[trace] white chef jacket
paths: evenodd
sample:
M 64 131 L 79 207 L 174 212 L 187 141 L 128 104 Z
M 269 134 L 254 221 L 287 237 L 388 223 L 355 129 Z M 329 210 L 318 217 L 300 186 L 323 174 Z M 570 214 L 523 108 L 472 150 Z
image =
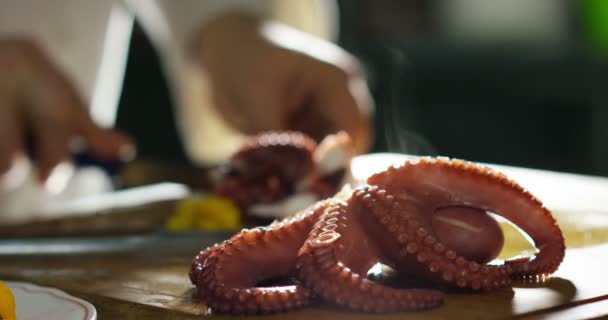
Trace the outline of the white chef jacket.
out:
M 38 42 L 50 57 L 68 76 L 74 83 L 86 100 L 90 101 L 94 118 L 98 123 L 108 126 L 113 123 L 113 114 L 108 112 L 107 104 L 115 105 L 120 90 L 133 20 L 130 12 L 134 13 L 141 20 L 158 46 L 167 65 L 179 64 L 189 34 L 202 25 L 210 17 L 222 11 L 235 8 L 260 15 L 268 14 L 268 1 L 245 1 L 241 0 L 215 1 L 180 0 L 176 1 L 164 0 L 97 0 L 93 1 L 71 0 L 51 0 L 47 1 L 33 0 L 0 0 L 0 37 L 28 37 Z
M 222 160 L 240 144 L 243 137 L 226 126 L 210 105 L 209 92 L 204 76 L 197 67 L 192 66 L 185 53 L 185 49 L 195 32 L 212 17 L 227 10 L 238 10 L 264 17 L 272 16 L 285 22 L 294 22 L 298 27 L 298 19 L 308 19 L 308 27 L 314 26 L 313 33 L 326 37 L 333 34 L 334 26 L 331 21 L 335 13 L 332 2 L 322 0 L 300 1 L 251 0 L 132 0 L 0 0 L 0 38 L 22 36 L 31 38 L 38 42 L 50 57 L 71 80 L 90 106 L 90 111 L 95 122 L 106 127 L 113 125 L 123 80 L 128 47 L 134 16 L 141 22 L 159 51 L 176 105 L 182 138 L 190 156 L 194 161 L 210 163 Z M 299 24 L 302 30 L 307 28 L 305 22 Z M 223 141 L 219 145 L 213 141 Z

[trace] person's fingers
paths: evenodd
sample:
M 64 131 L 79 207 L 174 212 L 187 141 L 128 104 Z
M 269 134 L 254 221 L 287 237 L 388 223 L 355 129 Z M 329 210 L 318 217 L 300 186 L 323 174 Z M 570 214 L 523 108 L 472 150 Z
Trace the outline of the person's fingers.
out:
M 131 138 L 120 132 L 114 130 L 101 128 L 93 124 L 91 124 L 86 127 L 79 130 L 81 137 L 83 137 L 88 147 L 92 152 L 94 154 L 104 159 L 118 159 L 124 161 L 132 160 L 135 156 L 136 150 Z
M 342 130 L 346 131 L 351 137 L 355 145 L 356 152 L 363 153 L 368 150 L 371 138 L 371 126 L 369 116 L 370 100 L 366 92 L 360 92 L 356 90 L 364 90 L 365 86 L 357 83 L 358 79 L 352 80 L 339 71 L 324 69 L 307 82 L 308 88 L 305 95 L 300 95 L 300 104 L 293 112 L 290 118 L 291 126 L 298 130 L 303 131 L 318 139 L 328 134 L 335 133 Z
M 35 157 L 38 170 L 38 179 L 43 182 L 47 179 L 55 167 L 61 162 L 69 159 L 69 150 L 68 145 L 70 137 L 64 127 L 55 125 L 49 122 L 39 124 L 35 131 Z
M 249 133 L 254 133 L 263 131 L 278 130 L 284 130 L 288 129 L 287 125 L 285 108 L 282 96 L 283 93 L 280 88 L 262 88 L 253 92 L 253 97 L 251 101 L 243 102 L 248 104 L 248 106 L 244 106 L 243 111 L 249 120 Z
M 109 160 L 118 159 L 124 161 L 128 161 L 133 159 L 135 155 L 135 148 L 132 139 L 123 133 L 110 129 L 102 128 L 95 124 L 86 111 L 80 110 L 76 115 L 74 133 L 80 136 L 83 140 L 90 152 L 104 159 Z
M 223 95 L 217 94 L 215 98 L 215 104 L 216 108 L 229 125 L 242 132 L 248 134 L 253 134 L 265 131 L 276 130 L 283 130 L 287 129 L 285 108 L 282 104 L 281 90 L 276 88 L 262 88 L 250 90 L 248 95 L 240 95 L 243 93 L 233 92 L 230 99 Z
M 21 136 L 22 132 L 19 123 L 18 115 L 15 104 L 13 99 L 5 93 L 0 93 L 0 176 L 4 175 L 11 167 L 14 157 L 22 149 L 22 143 Z
M 235 106 L 226 96 L 217 89 L 213 94 L 213 104 L 214 108 L 218 113 L 223 120 L 230 126 L 235 129 L 241 132 L 248 132 L 252 130 L 249 127 L 249 122 L 247 118 L 245 113 L 239 111 Z
M 352 110 L 355 115 L 356 113 L 356 124 L 355 126 L 358 133 L 354 142 L 356 151 L 359 153 L 364 153 L 369 152 L 374 134 L 373 130 L 372 121 L 374 105 L 372 98 L 367 85 L 362 77 L 351 78 L 348 84 L 347 90 L 350 97 L 353 98 L 355 103 Z
M 39 47 L 34 46 L 29 49 L 29 58 L 31 65 L 25 82 L 23 95 L 29 106 L 29 119 L 32 129 L 36 138 L 40 137 L 39 145 L 36 152 L 41 152 L 39 162 L 45 166 L 41 168 L 43 173 L 53 169 L 46 167 L 56 165 L 57 157 L 64 158 L 69 142 L 75 135 L 79 135 L 92 153 L 106 159 L 121 158 L 125 159 L 132 156 L 134 152 L 131 141 L 127 136 L 112 130 L 99 128 L 90 117 L 83 100 L 73 86 L 71 81 L 53 64 L 46 57 Z M 55 132 L 49 131 L 48 126 L 62 126 Z M 55 152 L 47 149 L 50 144 L 60 148 Z M 41 137 L 40 133 L 45 133 L 50 136 Z
M 69 160 L 69 142 L 77 126 L 77 122 L 84 107 L 82 100 L 77 94 L 75 90 L 59 71 L 38 51 L 30 52 L 30 60 L 20 94 L 24 108 L 24 115 L 27 119 L 28 128 L 33 139 L 34 151 L 34 159 L 38 169 L 38 177 L 40 181 L 45 181 L 56 165 L 65 160 Z
M 215 55 L 201 55 L 202 62 L 209 74 L 214 94 L 215 106 L 224 119 L 233 127 L 244 133 L 250 134 L 270 130 L 301 130 L 319 140 L 326 135 L 343 130 L 349 133 L 354 141 L 358 152 L 366 152 L 370 141 L 370 126 L 369 115 L 370 99 L 365 100 L 367 91 L 362 94 L 355 92 L 352 79 L 357 77 L 358 67 L 356 60 L 345 52 L 328 43 L 321 43 L 301 34 L 292 33 L 288 44 L 265 33 L 261 35 L 254 32 L 253 36 L 246 41 L 232 42 L 236 48 L 248 49 L 247 54 L 238 58 L 227 56 L 225 50 Z M 323 52 L 330 54 L 315 54 L 315 48 L 324 48 Z M 219 43 L 227 41 L 225 36 L 215 38 Z M 287 31 L 287 29 L 272 29 L 276 31 Z M 244 42 L 248 45 L 240 47 Z
M 321 96 L 317 103 L 314 107 L 318 110 L 319 114 L 325 117 L 329 131 L 333 133 L 344 130 L 351 136 L 357 153 L 362 153 L 366 152 L 369 146 L 369 140 L 370 130 L 368 122 L 364 119 L 358 108 L 357 102 L 346 87 L 340 87 Z

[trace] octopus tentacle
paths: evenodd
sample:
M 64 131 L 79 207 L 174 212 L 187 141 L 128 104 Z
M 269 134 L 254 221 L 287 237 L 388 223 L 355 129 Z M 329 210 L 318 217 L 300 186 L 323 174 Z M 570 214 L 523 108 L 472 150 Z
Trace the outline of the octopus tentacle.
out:
M 312 171 L 314 166 L 314 151 L 317 146 L 316 142 L 308 136 L 298 132 L 266 132 L 249 138 L 238 151 L 231 158 L 233 169 L 251 174 L 258 174 L 267 170 L 271 170 L 282 179 L 292 180 L 297 180 Z
M 326 137 L 318 144 L 311 138 L 302 133 L 288 131 L 286 132 L 266 132 L 250 137 L 232 157 L 229 162 L 214 172 L 217 184 L 213 190 L 213 194 L 230 199 L 246 214 L 260 218 L 283 217 L 290 213 L 301 209 L 319 200 L 330 197 L 338 191 L 345 177 L 350 160 L 353 156 L 351 139 L 344 131 Z
M 491 290 L 506 286 L 511 283 L 510 275 L 512 271 L 509 266 L 486 266 L 465 258 L 449 248 L 449 244 L 442 243 L 434 233 L 428 222 L 416 214 L 420 211 L 416 206 L 401 198 L 395 196 L 375 186 L 367 186 L 357 190 L 353 196 L 361 201 L 370 215 L 365 222 L 371 234 L 386 234 L 390 236 L 378 237 L 386 255 L 396 263 L 392 267 L 399 271 L 418 274 L 436 282 L 456 287 L 463 288 Z
M 213 253 L 217 251 L 218 247 L 225 244 L 229 240 L 226 240 L 220 244 L 216 244 L 212 246 L 208 247 L 204 250 L 200 251 L 194 258 L 191 264 L 191 268 L 189 273 L 189 277 L 191 281 L 191 283 L 196 285 L 199 275 L 202 270 L 205 263 L 208 257 Z
M 326 207 L 325 203 L 320 203 L 292 217 L 266 227 L 260 227 L 249 230 L 245 229 L 221 244 L 210 248 L 198 254 L 193 262 L 191 278 L 197 286 L 199 296 L 206 301 L 211 308 L 227 313 L 239 314 L 244 313 L 268 313 L 289 310 L 307 305 L 311 296 L 310 290 L 300 284 L 270 287 L 256 287 L 258 283 L 264 280 L 281 277 L 287 277 L 295 274 L 295 254 L 302 245 L 313 225 Z M 242 272 L 242 265 L 247 265 L 247 273 Z
M 284 311 L 306 305 L 314 293 L 327 301 L 359 311 L 380 312 L 408 311 L 437 307 L 443 302 L 443 295 L 440 291 L 424 289 L 400 289 L 384 286 L 366 277 L 370 267 L 379 262 L 391 267 L 398 272 L 416 275 L 446 286 L 479 290 L 492 290 L 509 285 L 513 278 L 544 276 L 555 271 L 563 259 L 565 249 L 563 236 L 551 214 L 536 198 L 505 176 L 490 169 L 459 160 L 423 159 L 390 168 L 369 178 L 367 184 L 354 190 L 345 189 L 333 198 L 321 202 L 289 219 L 265 227 L 242 231 L 228 240 L 200 252 L 192 263 L 190 278 L 197 287 L 199 295 L 215 310 L 234 314 Z M 486 212 L 499 214 L 517 225 L 532 238 L 538 251 L 533 257 L 507 260 L 504 264 L 485 264 L 497 256 L 504 241 L 498 223 Z M 259 282 L 270 278 L 293 276 L 303 282 L 285 286 L 261 287 Z
M 314 151 L 317 146 L 316 142 L 309 137 L 299 132 L 266 132 L 249 138 L 231 158 L 222 181 L 215 189 L 213 193 L 234 200 L 241 208 L 246 208 L 255 203 L 274 203 L 284 198 L 293 191 L 293 184 L 311 174 L 314 170 Z
M 341 202 L 330 207 L 315 226 L 306 242 L 299 252 L 297 265 L 300 279 L 326 300 L 356 310 L 370 312 L 388 312 L 421 310 L 438 306 L 443 302 L 443 295 L 440 291 L 420 289 L 399 289 L 383 286 L 366 278 L 367 272 L 371 266 L 379 261 L 384 260 L 375 242 L 371 241 L 365 237 L 365 229 L 358 221 L 357 215 L 366 214 L 358 203 L 350 199 L 345 202 Z
M 368 179 L 368 184 L 381 187 L 391 194 L 407 194 L 409 198 L 422 202 L 416 208 L 418 217 L 431 217 L 436 210 L 447 207 L 462 206 L 478 208 L 495 213 L 506 218 L 518 226 L 532 238 L 538 251 L 533 258 L 507 261 L 514 277 L 521 277 L 550 274 L 555 271 L 563 259 L 565 251 L 563 236 L 556 222 L 542 203 L 519 185 L 502 174 L 491 169 L 460 160 L 432 159 L 422 159 L 417 162 L 410 162 L 398 167 L 391 167 L 387 171 L 374 175 Z

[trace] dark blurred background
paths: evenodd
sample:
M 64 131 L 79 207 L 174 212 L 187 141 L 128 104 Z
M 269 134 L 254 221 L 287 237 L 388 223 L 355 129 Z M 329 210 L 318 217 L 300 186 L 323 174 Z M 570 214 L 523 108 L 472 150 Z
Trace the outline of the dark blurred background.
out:
M 503 1 L 500 6 L 482 0 L 434 1 L 338 0 L 340 19 L 339 44 L 361 58 L 376 104 L 376 137 L 373 152 L 386 151 L 450 156 L 485 162 L 608 176 L 608 70 L 608 0 L 572 1 Z M 139 157 L 188 162 L 178 137 L 169 95 L 156 53 L 142 29 L 136 25 L 133 35 L 117 122 L 118 127 L 132 134 L 139 143 Z M 147 111 L 142 118 L 141 107 Z

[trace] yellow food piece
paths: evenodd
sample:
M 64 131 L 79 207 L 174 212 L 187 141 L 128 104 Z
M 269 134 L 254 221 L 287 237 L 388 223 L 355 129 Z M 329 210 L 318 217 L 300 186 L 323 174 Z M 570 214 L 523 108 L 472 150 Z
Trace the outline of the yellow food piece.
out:
M 1 281 L 0 282 L 0 319 L 5 320 L 16 320 L 16 306 L 14 297 L 11 292 L 8 286 Z
M 216 230 L 228 230 L 237 229 L 242 227 L 240 210 L 232 201 L 226 198 L 217 196 L 211 196 L 201 199 L 189 199 L 183 200 L 179 203 L 175 214 L 169 218 L 166 224 L 167 229 L 175 231 L 191 230 L 196 229 L 213 231 Z

